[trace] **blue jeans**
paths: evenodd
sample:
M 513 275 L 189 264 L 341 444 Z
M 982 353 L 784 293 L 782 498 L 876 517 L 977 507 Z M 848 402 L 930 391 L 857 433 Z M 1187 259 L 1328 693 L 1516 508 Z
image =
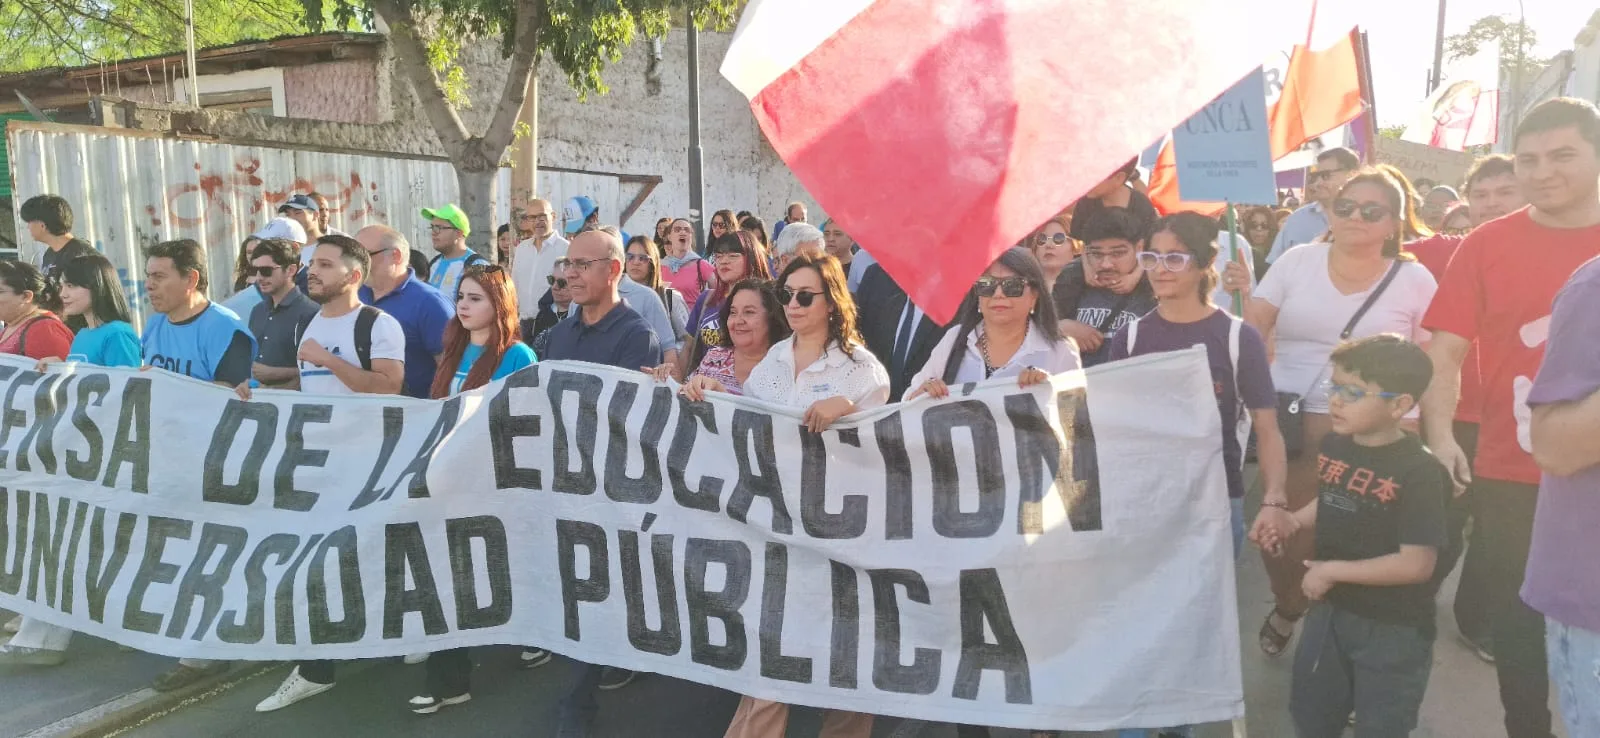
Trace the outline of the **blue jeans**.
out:
M 1546 638 L 1551 677 L 1554 686 L 1558 691 L 1560 705 L 1569 736 L 1600 736 L 1600 633 L 1565 625 L 1554 619 L 1547 618 Z
M 590 734 L 598 709 L 596 694 L 605 667 L 569 659 L 573 664 L 568 690 L 559 702 L 556 738 L 585 738 Z

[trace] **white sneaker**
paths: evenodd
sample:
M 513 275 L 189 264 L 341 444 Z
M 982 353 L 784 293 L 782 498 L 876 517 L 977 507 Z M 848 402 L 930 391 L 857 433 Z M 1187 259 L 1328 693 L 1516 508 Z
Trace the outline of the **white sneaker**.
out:
M 431 654 L 425 652 L 421 653 L 408 654 L 403 657 L 403 663 L 407 665 L 414 665 L 423 663 L 427 661 L 430 655 Z
M 2 630 L 6 633 L 11 633 L 13 634 L 19 632 L 21 626 L 22 616 L 18 615 L 5 622 L 3 626 L 0 626 L 0 630 Z
M 331 689 L 334 684 L 317 684 L 301 677 L 297 666 L 274 693 L 256 705 L 255 712 L 269 712 L 278 710 Z
M 457 696 L 440 699 L 425 695 L 413 697 L 408 702 L 408 707 L 414 714 L 434 714 L 444 707 L 462 704 L 471 700 L 470 692 Z

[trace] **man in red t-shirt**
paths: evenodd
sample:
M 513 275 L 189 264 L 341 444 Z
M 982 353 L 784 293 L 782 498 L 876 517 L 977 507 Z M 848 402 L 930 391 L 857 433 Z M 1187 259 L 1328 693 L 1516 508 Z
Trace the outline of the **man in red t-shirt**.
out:
M 1505 153 L 1479 157 L 1467 173 L 1465 190 L 1472 229 L 1527 206 L 1527 199 L 1516 176 L 1513 158 Z M 1454 616 L 1462 638 L 1483 659 L 1493 662 L 1486 587 L 1487 563 L 1484 559 L 1484 547 L 1474 547 L 1467 555 L 1455 596 Z M 1478 345 L 1474 342 L 1462 364 L 1459 397 L 1453 427 L 1454 438 L 1470 461 L 1475 455 L 1481 417 L 1481 374 Z M 1433 581 L 1440 584 L 1450 574 L 1466 546 L 1464 533 L 1473 508 L 1469 489 L 1452 505 L 1448 522 L 1448 545 L 1441 550 Z M 1446 268 L 1465 236 L 1440 234 L 1406 244 L 1406 249 L 1442 283 Z
M 1531 455 L 1527 394 L 1542 360 L 1554 296 L 1577 268 L 1600 253 L 1600 109 L 1586 101 L 1561 97 L 1541 103 L 1522 120 L 1514 140 L 1515 171 L 1531 206 L 1477 227 L 1455 252 L 1422 325 L 1434 333 L 1428 349 L 1436 375 L 1423 400 L 1423 429 L 1429 445 L 1462 486 L 1473 483 L 1476 526 L 1474 546 L 1484 547 L 1496 664 L 1508 738 L 1551 738 L 1544 619 L 1519 599 L 1530 542 L 1540 472 Z M 1480 345 L 1482 381 L 1481 427 L 1476 458 L 1471 464 L 1452 434 L 1463 362 L 1474 340 Z

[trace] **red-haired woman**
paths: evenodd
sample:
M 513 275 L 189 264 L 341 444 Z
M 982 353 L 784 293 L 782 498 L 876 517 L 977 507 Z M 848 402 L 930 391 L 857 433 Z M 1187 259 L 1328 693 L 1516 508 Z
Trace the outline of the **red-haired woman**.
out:
M 538 360 L 532 349 L 520 340 L 517 297 L 506 270 L 497 265 L 479 265 L 468 268 L 463 274 L 457 287 L 455 316 L 446 323 L 441 358 L 430 395 L 437 399 L 480 387 L 531 365 Z M 409 700 L 408 708 L 416 714 L 431 714 L 445 707 L 469 702 L 472 665 L 467 647 L 434 652 L 427 661 L 426 692 Z M 525 648 L 522 657 L 522 666 L 526 669 L 547 663 L 552 657 L 542 649 Z

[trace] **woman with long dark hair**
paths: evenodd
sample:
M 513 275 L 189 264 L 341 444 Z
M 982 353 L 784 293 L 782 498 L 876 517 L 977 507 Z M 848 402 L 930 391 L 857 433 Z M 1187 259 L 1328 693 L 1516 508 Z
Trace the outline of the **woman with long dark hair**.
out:
M 59 297 L 38 269 L 31 264 L 18 261 L 0 261 L 0 329 L 0 353 L 26 356 L 35 360 L 66 355 L 72 343 L 73 333 L 61 319 L 41 306 L 58 303 Z
M 1260 519 L 1281 517 L 1316 500 L 1318 488 L 1317 449 L 1332 427 L 1328 414 L 1330 358 L 1335 346 L 1346 340 L 1393 332 L 1420 343 L 1429 337 L 1420 324 L 1438 285 L 1432 275 L 1401 247 L 1412 233 L 1425 230 L 1416 215 L 1416 199 L 1408 195 L 1409 184 L 1382 170 L 1367 168 L 1343 185 L 1332 205 L 1330 240 L 1298 245 L 1280 255 L 1251 298 L 1245 319 L 1269 342 L 1272 380 L 1287 414 L 1279 415 L 1289 460 L 1284 498 L 1266 497 Z M 1295 624 L 1310 606 L 1300 586 L 1312 545 L 1311 535 L 1295 535 L 1277 552 L 1262 551 L 1276 603 L 1259 630 L 1259 646 L 1269 656 L 1281 655 L 1292 637 Z M 1281 530 L 1293 527 L 1286 521 L 1279 520 Z
M 81 319 L 87 325 L 71 339 L 70 348 L 58 355 L 40 358 L 37 370 L 43 372 L 49 364 L 64 360 L 109 367 L 138 367 L 141 363 L 141 349 L 138 335 L 131 325 L 128 305 L 116 268 L 103 256 L 97 253 L 84 255 L 68 260 L 61 268 L 61 300 L 65 317 Z M 0 665 L 54 666 L 63 663 L 74 631 L 34 618 L 24 617 L 19 620 L 16 634 L 6 646 L 0 646 Z
M 712 241 L 708 254 L 715 265 L 715 287 L 702 292 L 690 313 L 688 321 L 689 335 L 693 345 L 680 353 L 681 366 L 676 375 L 682 376 L 698 365 L 708 348 L 722 344 L 721 308 L 726 299 L 726 292 L 733 284 L 748 278 L 771 280 L 770 262 L 757 241 L 747 233 L 735 231 Z
M 656 246 L 649 237 L 641 235 L 629 239 L 626 249 L 625 273 L 633 281 L 650 288 L 661 301 L 668 315 L 677 342 L 683 346 L 687 338 L 688 307 L 682 294 L 664 280 Z

